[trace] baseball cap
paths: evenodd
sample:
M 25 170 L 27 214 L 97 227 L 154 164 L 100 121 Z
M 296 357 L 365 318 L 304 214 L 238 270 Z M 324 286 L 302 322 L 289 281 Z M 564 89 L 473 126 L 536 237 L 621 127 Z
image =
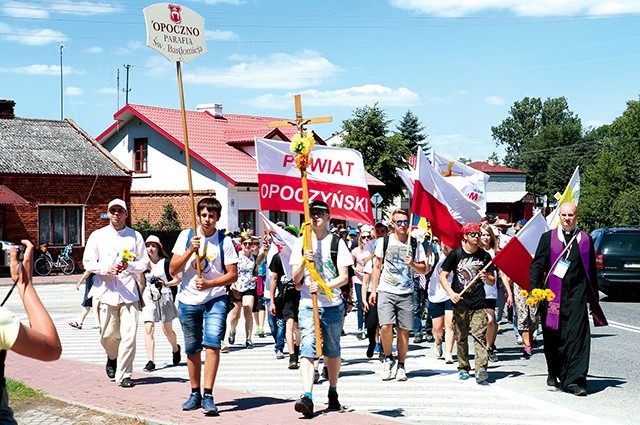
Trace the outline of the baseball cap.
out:
M 329 206 L 326 202 L 317 200 L 313 200 L 309 205 L 309 209 L 311 210 L 315 209 L 316 210 L 323 210 L 329 212 L 330 212 Z
M 128 211 L 126 204 L 122 199 L 116 198 L 109 202 L 107 209 L 108 210 L 109 210 L 114 206 L 118 206 L 122 207 L 125 211 Z
M 155 243 L 161 248 L 163 248 L 163 246 L 158 237 L 154 235 L 151 235 L 146 239 L 145 244 L 151 243 Z
M 300 235 L 299 234 L 299 232 L 295 225 L 288 225 L 286 226 L 282 229 L 296 236 Z
M 348 235 L 353 236 L 357 236 L 358 232 L 357 231 L 352 229 L 352 230 L 349 231 Z
M 480 227 L 478 223 L 465 223 L 462 228 L 462 232 L 464 236 L 465 235 L 471 232 L 478 232 L 480 231 Z

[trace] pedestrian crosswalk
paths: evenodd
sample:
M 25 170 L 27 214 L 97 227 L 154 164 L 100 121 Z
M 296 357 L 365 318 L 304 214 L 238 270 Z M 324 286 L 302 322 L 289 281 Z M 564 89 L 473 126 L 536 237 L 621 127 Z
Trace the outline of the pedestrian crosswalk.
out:
M 558 424 L 611 423 L 603 419 L 581 414 L 578 410 L 568 409 L 532 396 L 536 392 L 547 391 L 540 376 L 532 377 L 525 374 L 512 379 L 528 380 L 531 384 L 531 391 L 514 390 L 510 385 L 511 379 L 494 379 L 515 374 L 505 361 L 491 371 L 488 385 L 477 385 L 474 379 L 459 381 L 455 364 L 449 365 L 435 357 L 433 344 L 411 344 L 406 366 L 408 381 L 381 381 L 380 374 L 382 367 L 376 356 L 372 359 L 365 358 L 367 342 L 356 338 L 354 331 L 341 339 L 343 360 L 338 388 L 341 402 L 352 410 L 372 416 L 372 424 L 376 417 L 395 420 L 406 423 L 453 424 Z M 263 338 L 252 336 L 255 349 L 244 349 L 243 319 L 240 320 L 235 345 L 230 347 L 230 352 L 222 354 L 216 386 L 282 399 L 296 399 L 302 392 L 300 371 L 288 369 L 288 357 L 278 360 L 275 355 L 272 337 L 268 334 Z M 93 314 L 88 316 L 82 330 L 71 328 L 67 323 L 76 319 L 80 311 L 79 302 L 81 297 L 72 284 L 38 286 L 38 291 L 57 326 L 63 346 L 63 357 L 88 363 L 104 365 L 106 357 L 99 341 L 99 334 Z M 182 363 L 175 367 L 171 365 L 171 348 L 160 327 L 155 328 L 155 361 L 157 369 L 152 374 L 159 377 L 185 380 L 185 394 L 188 390 L 188 376 L 184 352 Z M 146 354 L 144 324 L 140 323 L 137 336 L 137 348 L 133 379 L 149 374 L 142 370 L 148 359 Z M 328 381 L 322 380 L 314 388 L 314 399 L 318 405 L 327 402 Z M 19 298 L 12 296 L 7 305 L 12 311 L 22 311 Z M 355 314 L 349 314 L 344 329 L 356 330 Z M 182 346 L 182 332 L 176 319 L 173 327 Z

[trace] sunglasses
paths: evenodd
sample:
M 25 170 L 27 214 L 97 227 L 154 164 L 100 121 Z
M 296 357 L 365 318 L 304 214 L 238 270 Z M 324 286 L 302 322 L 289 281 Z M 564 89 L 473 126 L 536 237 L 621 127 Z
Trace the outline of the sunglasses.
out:
M 111 214 L 117 214 L 115 213 L 122 214 L 126 211 L 124 209 L 120 208 L 113 208 L 109 210 L 110 215 Z
M 398 220 L 394 222 L 399 226 L 408 226 L 409 224 L 409 220 Z
M 250 242 L 246 242 L 241 244 L 244 246 L 250 246 L 253 244 Z
M 480 232 L 472 231 L 474 232 L 469 232 L 468 235 L 472 237 L 477 237 L 481 236 L 481 232 Z
M 323 217 L 326 213 L 326 211 L 318 210 L 314 210 L 310 211 L 310 216 L 312 216 Z
M 370 236 L 362 236 L 361 239 L 365 240 L 369 240 L 373 238 Z

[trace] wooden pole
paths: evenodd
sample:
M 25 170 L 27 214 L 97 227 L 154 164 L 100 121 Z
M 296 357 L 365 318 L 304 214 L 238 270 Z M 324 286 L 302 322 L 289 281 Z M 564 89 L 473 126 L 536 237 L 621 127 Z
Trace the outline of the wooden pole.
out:
M 491 261 L 480 270 L 479 272 L 472 280 L 469 284 L 467 284 L 459 294 L 459 295 L 463 295 L 468 289 L 470 287 L 478 280 L 481 272 L 486 271 L 486 270 L 492 263 L 492 261 Z
M 197 236 L 197 226 L 195 202 L 193 190 L 190 155 L 188 140 L 187 123 L 183 88 L 181 66 L 181 61 L 176 61 L 177 69 L 177 73 L 182 120 L 185 151 L 185 157 L 187 172 L 190 201 L 190 207 L 192 218 L 192 225 L 194 236 Z M 196 265 L 198 277 L 201 277 L 202 273 L 200 261 L 199 252 L 196 252 Z

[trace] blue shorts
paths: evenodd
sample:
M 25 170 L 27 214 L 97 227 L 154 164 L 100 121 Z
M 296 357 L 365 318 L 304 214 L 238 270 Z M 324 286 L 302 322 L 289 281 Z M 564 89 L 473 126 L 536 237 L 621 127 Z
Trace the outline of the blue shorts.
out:
M 341 353 L 340 346 L 340 341 L 343 319 L 344 305 L 343 304 L 333 307 L 326 307 L 318 306 L 318 309 L 322 331 L 323 344 L 322 351 L 324 356 L 331 358 L 335 358 L 340 357 Z M 300 329 L 301 339 L 301 343 L 300 356 L 310 358 L 317 358 L 316 353 L 313 313 L 312 307 L 300 306 L 298 316 L 298 321 Z
M 451 300 L 445 300 L 447 301 L 437 303 L 433 303 L 427 300 L 427 304 L 428 314 L 431 319 L 436 318 L 444 316 L 446 310 L 452 311 L 453 308 Z
M 178 306 L 180 320 L 184 336 L 184 350 L 187 355 L 197 354 L 202 351 L 203 346 L 213 348 L 220 348 L 226 329 L 226 320 L 227 316 L 226 305 L 226 296 L 220 296 L 200 305 L 191 305 L 180 302 Z

